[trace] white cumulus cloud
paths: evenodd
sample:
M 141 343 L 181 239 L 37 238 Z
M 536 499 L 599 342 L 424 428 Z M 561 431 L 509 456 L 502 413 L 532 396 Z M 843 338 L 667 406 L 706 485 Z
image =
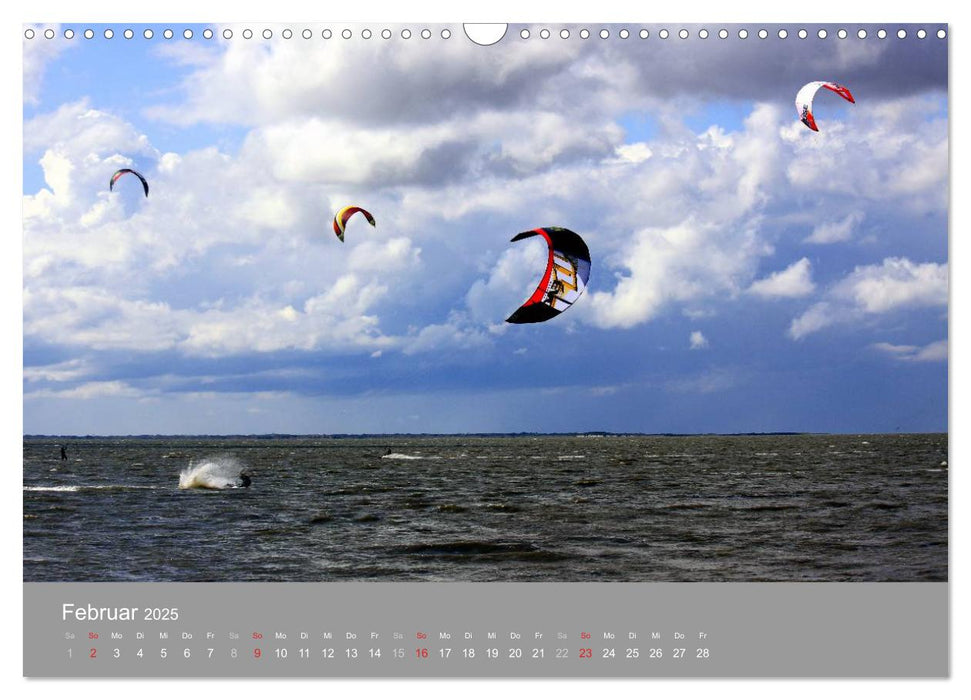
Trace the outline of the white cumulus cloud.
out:
M 865 217 L 862 212 L 852 212 L 842 219 L 834 222 L 822 222 L 815 226 L 810 236 L 804 240 L 808 243 L 824 244 L 848 241 L 853 238 L 854 232 Z
M 49 30 L 59 35 L 61 28 L 58 24 L 32 25 L 31 30 L 35 33 L 34 38 L 23 42 L 23 97 L 25 104 L 34 105 L 39 104 L 46 70 L 49 64 L 57 59 L 60 54 L 66 50 L 79 45 L 77 42 L 50 40 L 43 36 L 45 32 Z
M 816 288 L 811 278 L 811 262 L 806 258 L 802 258 L 788 267 L 784 270 L 774 273 L 765 278 L 757 280 L 749 287 L 748 292 L 766 298 L 787 298 L 802 297 L 811 293 Z
M 948 299 L 948 265 L 936 263 L 915 263 L 906 258 L 887 258 L 881 264 L 860 266 L 826 291 L 824 300 L 816 303 L 792 322 L 788 333 L 792 338 L 799 339 L 830 325 L 849 322 L 905 309 L 946 307 Z

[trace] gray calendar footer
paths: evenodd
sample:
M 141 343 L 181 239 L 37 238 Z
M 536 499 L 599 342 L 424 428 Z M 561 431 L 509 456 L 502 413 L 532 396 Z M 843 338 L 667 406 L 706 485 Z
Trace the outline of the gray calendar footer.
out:
M 24 675 L 32 677 L 943 677 L 949 675 L 947 583 L 490 583 L 359 583 L 24 583 Z

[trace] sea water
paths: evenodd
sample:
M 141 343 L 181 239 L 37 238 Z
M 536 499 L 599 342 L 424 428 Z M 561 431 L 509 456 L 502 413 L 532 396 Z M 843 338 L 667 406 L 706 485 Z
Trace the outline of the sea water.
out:
M 409 581 L 946 581 L 948 576 L 948 442 L 946 434 L 888 435 L 628 436 L 267 437 L 24 438 L 24 581 Z M 250 488 L 234 488 L 243 470 L 253 478 Z M 60 460 L 59 445 L 66 445 L 68 460 Z

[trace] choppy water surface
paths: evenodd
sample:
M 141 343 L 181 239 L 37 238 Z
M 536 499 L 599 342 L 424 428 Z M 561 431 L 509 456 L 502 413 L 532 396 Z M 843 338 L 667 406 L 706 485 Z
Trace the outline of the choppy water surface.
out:
M 545 581 L 947 581 L 947 434 L 915 435 L 837 435 L 648 437 L 591 436 L 317 438 L 27 438 L 24 442 L 24 579 L 28 581 L 323 581 L 346 580 Z M 185 478 L 194 469 L 215 479 L 206 489 Z M 253 476 L 251 488 L 221 488 L 236 485 L 241 470 Z M 68 460 L 60 460 L 60 444 L 66 445 Z

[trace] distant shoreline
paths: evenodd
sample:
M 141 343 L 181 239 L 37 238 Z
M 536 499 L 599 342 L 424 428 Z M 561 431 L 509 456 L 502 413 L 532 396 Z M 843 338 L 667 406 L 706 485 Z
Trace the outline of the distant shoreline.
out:
M 259 434 L 92 434 L 81 435 L 27 434 L 23 435 L 24 440 L 75 439 L 246 439 L 259 440 L 314 439 L 372 439 L 395 438 L 450 438 L 473 437 L 487 438 L 522 437 L 567 437 L 571 438 L 604 437 L 741 437 L 810 435 L 814 436 L 881 435 L 928 435 L 949 434 L 947 430 L 939 431 L 905 431 L 876 433 L 872 432 L 850 431 L 837 433 L 800 431 L 743 432 L 727 433 L 704 432 L 694 433 L 652 433 L 595 431 L 573 432 L 527 432 L 505 433 L 488 432 L 450 433 L 377 433 L 291 434 L 281 433 Z

